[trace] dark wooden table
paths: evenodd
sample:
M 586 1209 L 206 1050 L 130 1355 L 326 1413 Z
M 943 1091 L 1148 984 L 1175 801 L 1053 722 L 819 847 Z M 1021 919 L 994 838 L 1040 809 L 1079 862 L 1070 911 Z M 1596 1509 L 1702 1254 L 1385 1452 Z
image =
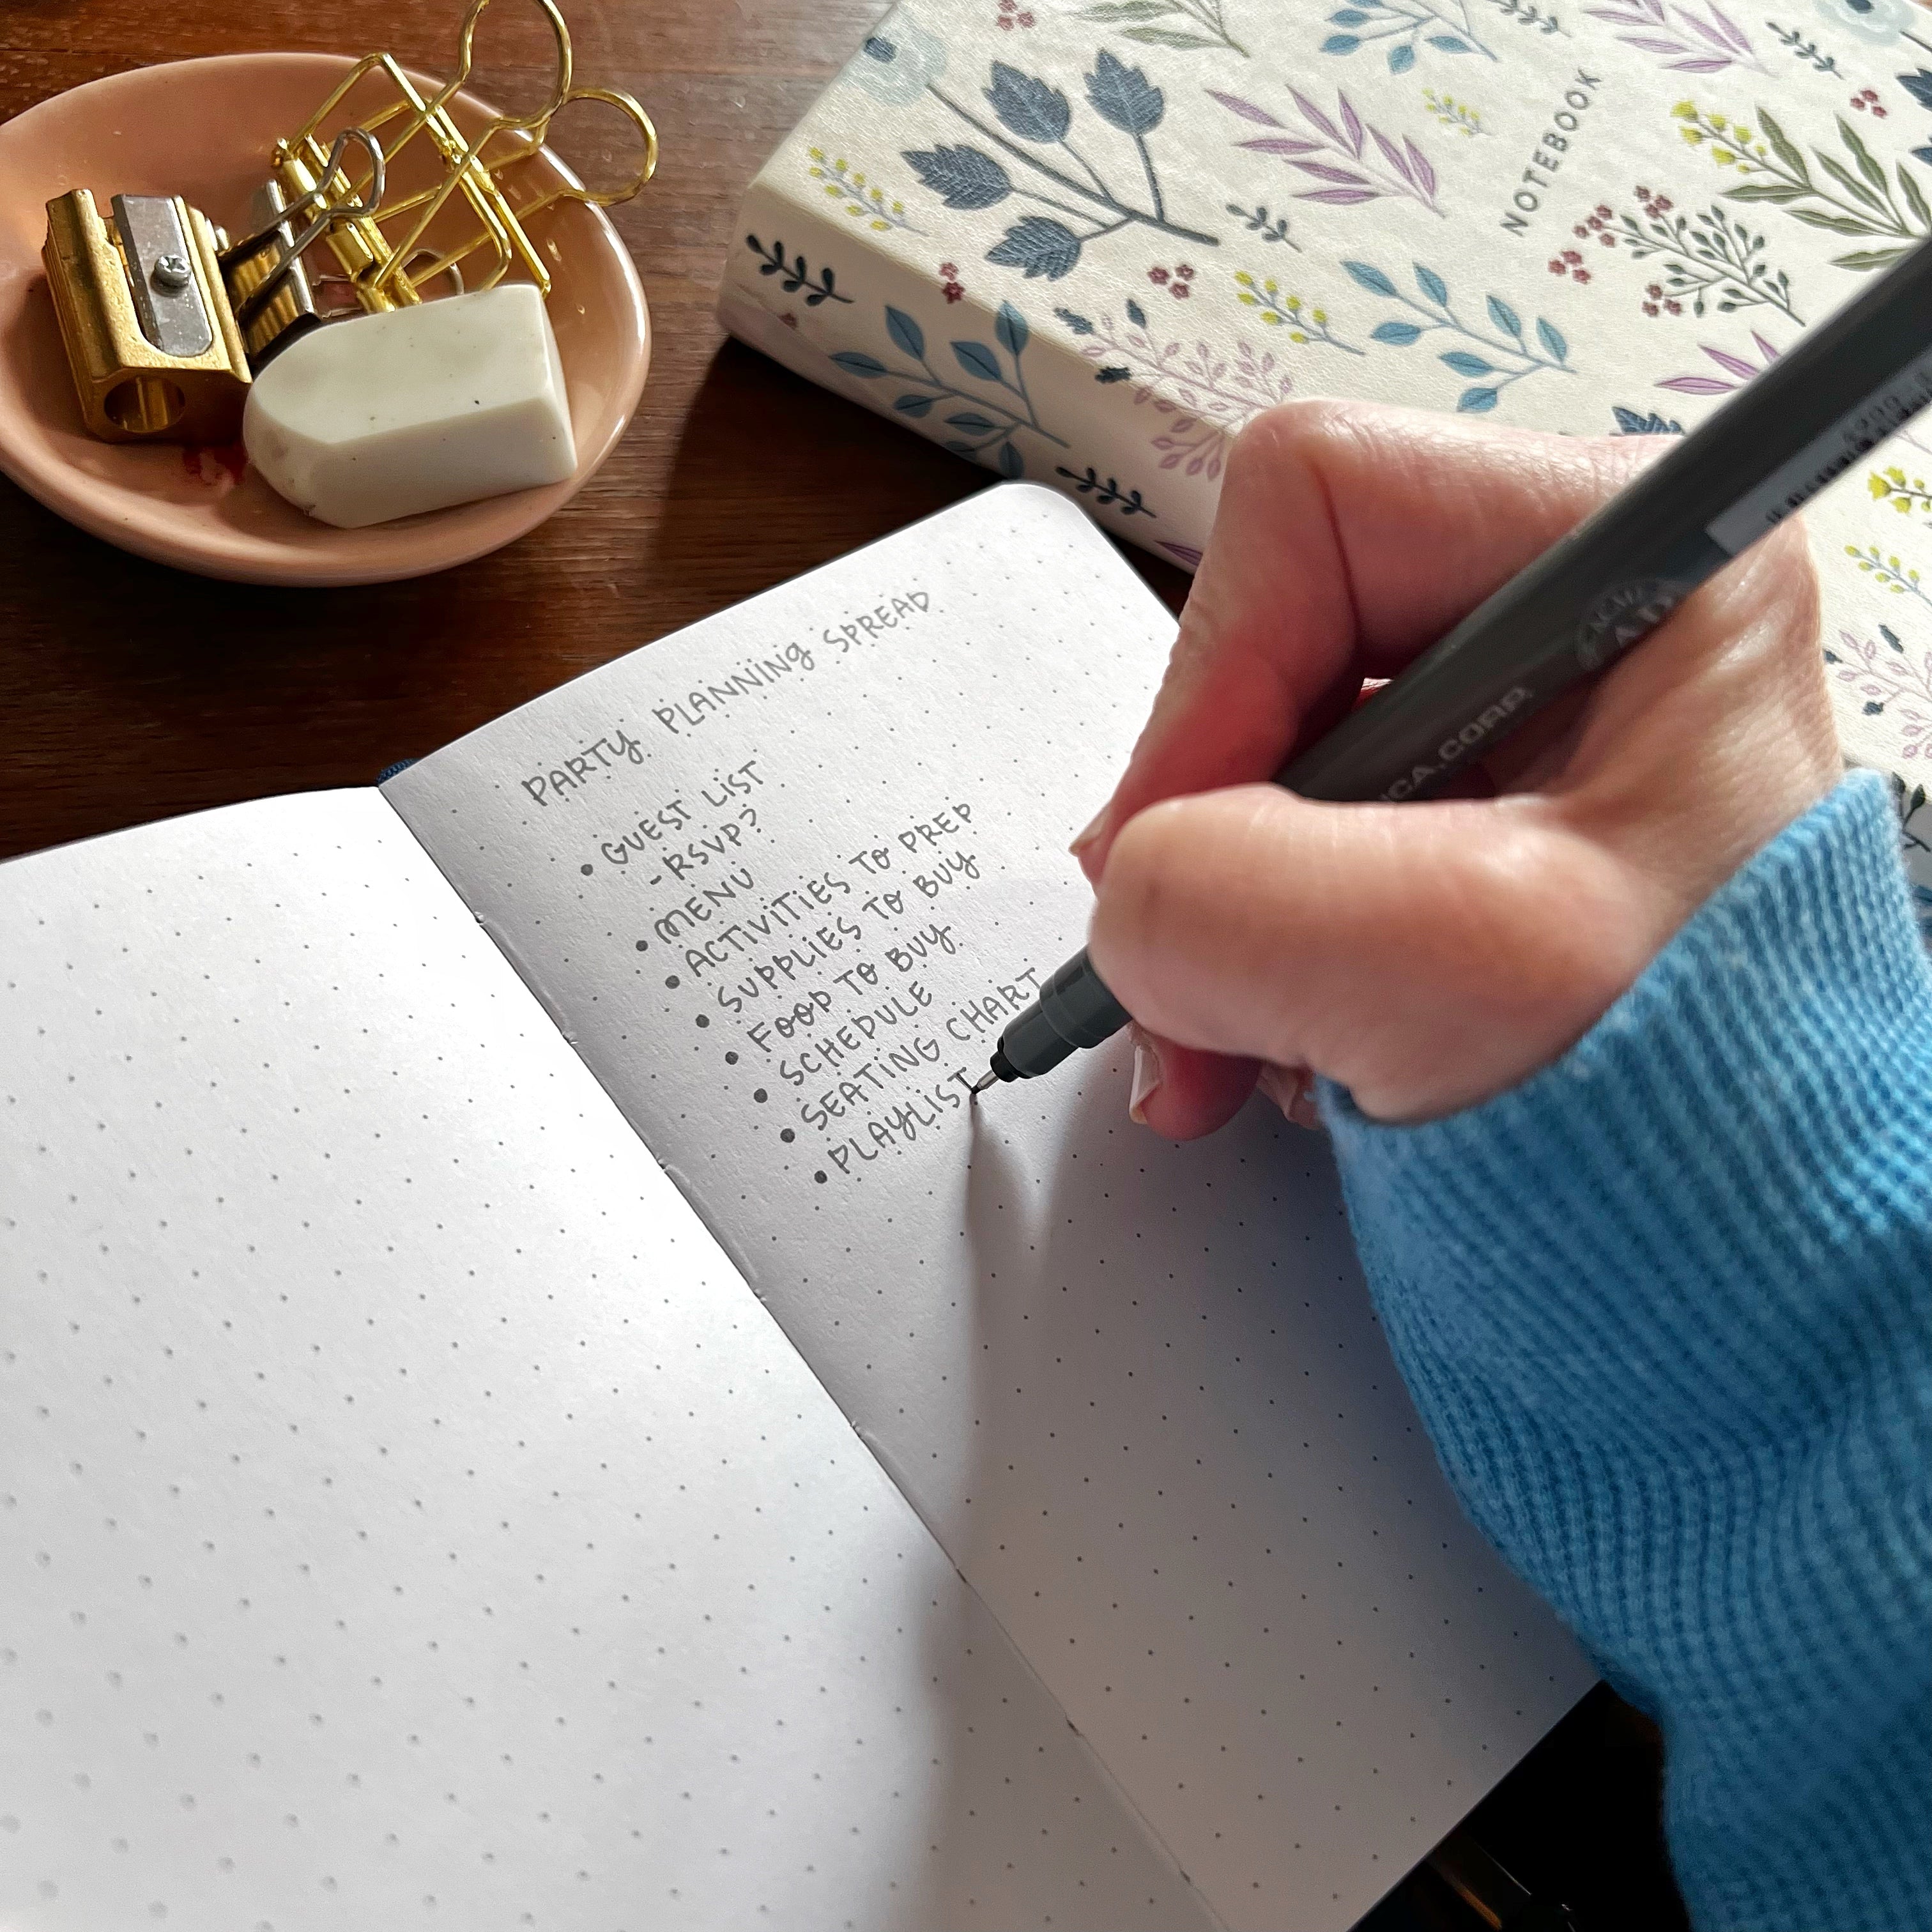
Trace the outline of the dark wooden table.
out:
M 587 490 L 543 528 L 492 558 L 430 579 L 368 589 L 294 592 L 214 584 L 148 564 L 86 536 L 0 480 L 0 857 L 178 812 L 292 790 L 368 783 L 390 761 L 424 753 L 570 676 L 856 547 L 981 486 L 983 473 L 806 384 L 721 335 L 711 310 L 740 194 L 758 165 L 870 26 L 876 0 L 566 0 L 580 76 L 634 91 L 656 118 L 664 146 L 657 181 L 615 218 L 640 268 L 656 326 L 656 353 L 640 412 L 622 446 Z M 1598 1692 L 1483 1808 L 1474 1824 L 1485 1845 L 1543 1893 L 1567 1898 L 1585 1928 L 1682 1924 L 1659 1852 L 1658 1752 L 1649 1728 L 1606 1692 Z M 462 0 L 0 0 L 0 118 L 63 89 L 135 65 L 249 49 L 392 50 L 407 65 L 446 72 Z M 529 10 L 499 0 L 482 35 L 478 88 L 508 105 L 531 95 L 547 44 Z M 1377 1922 L 1390 1928 L 1478 1924 L 1420 1875 Z M 1178 605 L 1186 580 L 1135 556 L 1157 589 Z

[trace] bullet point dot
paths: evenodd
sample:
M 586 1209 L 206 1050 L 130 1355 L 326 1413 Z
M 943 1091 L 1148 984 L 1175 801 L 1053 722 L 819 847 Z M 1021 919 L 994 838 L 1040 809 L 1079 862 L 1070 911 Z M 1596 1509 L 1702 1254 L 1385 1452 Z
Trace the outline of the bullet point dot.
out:
M 795 1131 L 788 1127 L 782 1130 L 780 1137 L 782 1141 L 788 1144 L 793 1142 L 796 1138 Z
M 816 1171 L 814 1178 L 815 1181 L 820 1184 L 824 1184 L 828 1178 L 824 1170 Z
M 735 1065 L 738 1061 L 740 1054 L 735 1050 L 727 1052 L 724 1056 L 726 1064 Z
M 700 1028 L 707 1028 L 710 1024 L 709 1016 L 700 1014 L 697 1016 L 696 1023 Z
M 586 877 L 592 874 L 593 868 L 590 863 L 584 863 L 580 868 L 580 872 Z
M 644 939 L 640 939 L 635 942 L 635 950 L 641 953 L 647 950 L 648 941 Z
M 668 988 L 676 989 L 680 984 L 680 976 L 674 975 L 668 976 L 664 982 Z
M 754 1090 L 753 1097 L 755 1101 L 760 1103 L 766 1102 L 768 1098 L 767 1090 L 761 1088 Z

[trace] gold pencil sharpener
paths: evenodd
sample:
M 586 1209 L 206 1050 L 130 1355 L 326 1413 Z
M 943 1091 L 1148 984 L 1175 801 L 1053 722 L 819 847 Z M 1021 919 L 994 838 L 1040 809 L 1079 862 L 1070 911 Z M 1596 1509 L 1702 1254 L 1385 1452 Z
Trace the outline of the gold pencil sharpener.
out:
M 110 442 L 176 441 L 219 445 L 237 440 L 250 377 L 248 356 L 224 286 L 218 235 L 205 215 L 178 196 L 115 195 L 110 219 L 102 217 L 88 189 L 79 188 L 50 200 L 43 258 L 87 428 Z

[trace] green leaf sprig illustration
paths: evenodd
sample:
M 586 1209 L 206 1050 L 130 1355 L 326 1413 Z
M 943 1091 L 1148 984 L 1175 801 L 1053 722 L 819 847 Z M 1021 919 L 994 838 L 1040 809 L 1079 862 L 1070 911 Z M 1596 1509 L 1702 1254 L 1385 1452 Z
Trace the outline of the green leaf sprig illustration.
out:
M 1184 51 L 1220 47 L 1246 58 L 1250 50 L 1228 34 L 1225 22 L 1223 0 L 1098 0 L 1080 10 L 1077 18 L 1114 27 L 1126 39 Z
M 1066 94 L 1046 81 L 996 61 L 982 97 L 998 124 L 991 124 L 930 82 L 928 91 L 992 146 L 1027 172 L 1018 179 L 997 155 L 965 143 L 904 152 L 906 160 L 948 208 L 983 210 L 1016 194 L 1055 211 L 1052 215 L 1028 214 L 1013 224 L 985 258 L 997 265 L 1019 268 L 1025 277 L 1059 280 L 1072 271 L 1087 245 L 1134 224 L 1207 246 L 1219 246 L 1218 237 L 1169 220 L 1160 180 L 1148 140 L 1166 114 L 1166 97 L 1143 72 L 1102 49 L 1084 79 L 1086 103 L 1100 121 L 1130 139 L 1148 190 L 1147 206 L 1118 195 L 1095 164 L 1071 140 L 1074 110 Z M 1034 178 L 1053 184 L 1054 194 L 1034 184 Z M 1070 166 L 1047 158 L 1064 153 Z
M 1640 188 L 1642 217 L 1624 212 L 1605 230 L 1636 260 L 1658 258 L 1666 295 L 1689 303 L 1694 316 L 1702 318 L 1709 301 L 1720 314 L 1757 305 L 1773 306 L 1801 327 L 1804 321 L 1792 302 L 1788 272 L 1772 269 L 1764 259 L 1766 238 L 1715 206 L 1688 214 L 1674 211 L 1669 200 Z
M 884 306 L 885 328 L 892 344 L 919 366 L 916 371 L 893 368 L 877 356 L 855 349 L 835 352 L 830 360 L 847 374 L 868 382 L 890 379 L 902 386 L 892 408 L 909 420 L 922 421 L 946 404 L 958 406 L 940 419 L 956 435 L 941 440 L 948 450 L 970 458 L 988 460 L 1010 478 L 1025 474 L 1024 460 L 1014 438 L 1026 430 L 1063 449 L 1069 445 L 1042 426 L 1026 382 L 1022 361 L 1030 335 L 1026 318 L 1010 303 L 1002 303 L 994 322 L 997 343 L 1011 359 L 1013 374 L 1009 379 L 997 348 L 976 340 L 956 340 L 949 345 L 960 370 L 982 388 L 968 391 L 946 380 L 929 361 L 923 329 L 914 316 L 890 304 Z M 985 394 L 986 388 L 1004 392 L 1016 402 Z
M 1864 272 L 1886 267 L 1932 232 L 1932 209 L 1912 172 L 1900 161 L 1889 175 L 1842 115 L 1834 118 L 1844 158 L 1814 143 L 1808 157 L 1773 116 L 1759 106 L 1756 127 L 1702 110 L 1688 99 L 1672 109 L 1686 142 L 1702 147 L 1720 167 L 1735 168 L 1748 178 L 1742 185 L 1724 191 L 1727 200 L 1774 204 L 1806 226 L 1847 236 L 1874 240 L 1886 245 L 1857 249 L 1834 259 L 1834 266 Z
M 802 254 L 788 262 L 783 242 L 775 240 L 768 250 L 755 235 L 746 236 L 746 245 L 760 260 L 760 275 L 765 277 L 780 276 L 782 290 L 788 294 L 803 292 L 806 306 L 815 308 L 829 300 L 850 304 L 853 298 L 836 292 L 835 273 L 829 266 L 823 268 L 817 278 L 813 277 Z
M 1096 507 L 1118 507 L 1124 518 L 1141 514 L 1152 518 L 1157 514 L 1143 502 L 1139 489 L 1122 490 L 1112 475 L 1102 479 L 1090 464 L 1080 472 L 1064 466 L 1056 466 L 1055 474 L 1068 480 L 1077 494 L 1092 496 Z

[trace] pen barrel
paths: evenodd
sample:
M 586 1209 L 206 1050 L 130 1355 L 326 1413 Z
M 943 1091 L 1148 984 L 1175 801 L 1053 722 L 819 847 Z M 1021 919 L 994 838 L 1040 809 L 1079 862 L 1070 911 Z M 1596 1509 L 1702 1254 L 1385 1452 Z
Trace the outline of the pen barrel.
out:
M 1399 802 L 1426 796 L 1505 740 L 1564 692 L 1603 671 L 1665 620 L 1696 587 L 1794 512 L 1932 400 L 1932 243 L 1922 244 L 1798 342 L 1568 536 L 1500 590 L 1363 707 L 1282 769 L 1277 782 L 1310 799 Z
M 1055 970 L 1042 986 L 1035 1002 L 1016 1018 L 1000 1036 L 1000 1051 L 1018 1078 L 1033 1078 L 1052 1069 L 1076 1050 L 1097 1046 L 1129 1023 L 1130 1016 L 1105 985 L 1084 950 Z

